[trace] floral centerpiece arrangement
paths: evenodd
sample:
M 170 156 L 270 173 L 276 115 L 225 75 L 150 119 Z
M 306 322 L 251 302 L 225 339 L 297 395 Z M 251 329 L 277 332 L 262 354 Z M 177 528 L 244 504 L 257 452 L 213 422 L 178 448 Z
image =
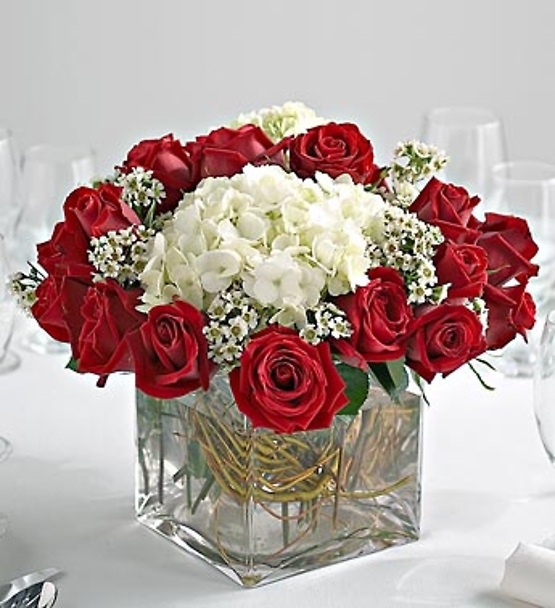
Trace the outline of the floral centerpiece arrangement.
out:
M 183 144 L 170 135 L 136 144 L 113 177 L 73 191 L 64 203 L 64 220 L 56 225 L 51 240 L 38 246 L 39 269 L 15 277 L 14 288 L 43 329 L 55 339 L 71 344 L 73 370 L 98 374 L 102 385 L 111 372 L 134 371 L 138 388 L 154 397 L 171 398 L 208 385 L 217 368 L 227 370 L 238 406 L 257 425 L 285 432 L 328 426 L 334 414 L 349 406 L 363 375 L 334 364 L 340 361 L 353 370 L 374 373 L 388 391 L 399 390 L 401 362 L 429 383 L 437 373 L 446 375 L 491 349 L 498 349 L 534 325 L 534 304 L 525 286 L 538 269 L 530 260 L 537 251 L 525 220 L 489 212 L 481 222 L 472 213 L 480 201 L 461 186 L 442 183 L 430 175 L 447 161 L 434 147 L 411 141 L 399 145 L 389 167 L 377 166 L 372 145 L 355 124 L 327 122 L 300 104 L 290 104 L 241 117 L 232 124 Z
M 171 134 L 135 144 L 113 175 L 70 192 L 63 206 L 64 220 L 57 224 L 50 240 L 38 246 L 38 265 L 14 277 L 13 289 L 44 330 L 54 339 L 71 344 L 70 369 L 98 375 L 101 386 L 112 372 L 134 372 L 139 393 L 161 402 L 209 392 L 225 377 L 228 396 L 254 429 L 270 429 L 277 437 L 329 428 L 337 416 L 354 416 L 367 401 L 370 386 L 378 384 L 395 402 L 407 387 L 408 375 L 427 382 L 479 360 L 486 351 L 501 348 L 534 325 L 535 307 L 526 285 L 539 269 L 532 261 L 537 249 L 524 219 L 490 212 L 480 219 L 473 213 L 481 200 L 460 185 L 446 184 L 433 177 L 448 160 L 433 146 L 410 140 L 398 145 L 388 165 L 377 164 L 372 144 L 355 124 L 327 121 L 300 103 L 287 104 L 238 117 L 231 123 L 183 144 Z M 240 495 L 227 476 L 235 458 L 226 453 L 218 466 L 223 486 Z M 209 433 L 203 442 L 198 428 L 194 439 L 213 456 L 227 448 L 215 448 Z M 300 506 L 295 523 L 315 513 L 295 494 Z M 281 512 L 280 521 L 290 530 L 291 517 Z M 189 464 L 187 475 L 200 477 L 198 469 Z M 335 468 L 331 479 L 336 488 L 339 474 Z M 291 545 L 288 535 L 281 550 Z

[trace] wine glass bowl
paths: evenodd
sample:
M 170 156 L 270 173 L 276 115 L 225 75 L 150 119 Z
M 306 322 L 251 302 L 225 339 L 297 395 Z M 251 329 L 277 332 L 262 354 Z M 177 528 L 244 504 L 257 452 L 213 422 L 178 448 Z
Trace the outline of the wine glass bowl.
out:
M 494 204 L 490 199 L 492 184 L 492 177 L 491 173 L 493 166 L 506 160 L 506 148 L 504 128 L 501 118 L 491 109 L 471 106 L 436 107 L 425 114 L 421 133 L 423 141 L 435 145 L 446 153 L 450 160 L 443 170 L 438 173 L 438 178 L 458 185 L 463 184 L 472 195 L 477 194 L 482 198 L 482 207 L 485 212 L 494 210 Z
M 19 160 L 16 152 L 14 139 L 12 133 L 8 128 L 0 126 L 0 233 L 4 234 L 7 239 L 11 238 L 21 210 L 20 185 L 20 179 Z
M 538 246 L 538 252 L 532 261 L 539 266 L 538 275 L 530 279 L 527 288 L 536 303 L 536 324 L 533 330 L 528 332 L 527 343 L 518 338 L 504 348 L 499 354 L 496 367 L 507 376 L 532 377 L 543 324 L 547 314 L 555 304 L 555 165 L 543 161 L 531 160 L 514 160 L 496 165 L 492 171 L 493 183 L 492 198 L 501 213 L 522 217 L 527 221 L 533 238 Z
M 20 254 L 18 261 L 19 267 L 24 268 L 28 262 L 36 263 L 36 244 L 47 241 L 51 237 L 55 224 L 62 219 L 63 203 L 72 190 L 79 186 L 89 184 L 95 175 L 95 166 L 94 153 L 89 147 L 81 145 L 54 145 L 46 144 L 31 147 L 24 152 L 22 159 L 22 183 L 24 202 L 22 215 L 17 231 Z M 21 340 L 22 346 L 27 350 L 40 354 L 68 353 L 67 345 L 52 339 L 31 320 Z
M 48 240 L 56 223 L 62 219 L 63 201 L 76 186 L 88 184 L 95 174 L 94 152 L 88 147 L 81 145 L 60 145 L 43 144 L 30 147 L 24 151 L 22 158 L 22 175 L 23 207 L 21 219 L 18 225 L 18 241 L 26 259 L 18 261 L 24 263 L 35 260 L 35 244 Z

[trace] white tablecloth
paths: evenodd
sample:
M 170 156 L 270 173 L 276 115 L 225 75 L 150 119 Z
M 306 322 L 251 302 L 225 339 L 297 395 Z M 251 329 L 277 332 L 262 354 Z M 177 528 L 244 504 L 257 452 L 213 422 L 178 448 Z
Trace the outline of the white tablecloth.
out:
M 555 533 L 555 473 L 540 445 L 532 410 L 531 380 L 506 379 L 496 373 L 487 376 L 497 389 L 487 393 L 467 370 L 460 370 L 445 380 L 438 379 L 429 390 L 431 406 L 426 408 L 424 442 L 423 527 L 420 541 L 248 591 L 135 522 L 133 510 L 134 473 L 133 454 L 134 389 L 132 376 L 111 377 L 105 389 L 96 388 L 93 376 L 81 376 L 64 369 L 64 355 L 36 355 L 22 351 L 23 365 L 16 373 L 0 376 L 0 433 L 12 441 L 14 452 L 0 467 L 0 510 L 9 516 L 8 532 L 0 540 L 0 581 L 36 569 L 54 565 L 65 572 L 58 580 L 60 608 L 177 608 L 182 606 L 282 608 L 288 606 L 404 608 L 408 606 L 465 607 L 525 606 L 500 594 L 498 588 L 506 558 L 520 541 L 536 543 Z

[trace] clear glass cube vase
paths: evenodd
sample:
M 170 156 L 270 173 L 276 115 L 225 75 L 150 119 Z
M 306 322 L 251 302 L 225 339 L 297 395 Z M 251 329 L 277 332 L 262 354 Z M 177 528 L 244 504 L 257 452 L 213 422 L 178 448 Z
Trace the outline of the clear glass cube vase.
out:
M 251 587 L 413 541 L 419 536 L 420 515 L 422 399 L 415 394 L 405 392 L 399 402 L 394 404 L 382 390 L 373 387 L 357 416 L 336 416 L 330 429 L 283 434 L 253 428 L 247 418 L 238 411 L 226 375 L 215 376 L 208 391 L 199 390 L 178 399 L 158 400 L 137 391 L 136 513 L 139 521 L 189 552 L 199 556 L 245 587 Z

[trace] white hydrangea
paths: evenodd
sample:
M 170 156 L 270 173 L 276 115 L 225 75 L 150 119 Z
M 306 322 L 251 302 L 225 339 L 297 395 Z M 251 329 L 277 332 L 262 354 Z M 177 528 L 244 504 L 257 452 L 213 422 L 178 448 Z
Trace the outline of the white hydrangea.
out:
M 170 301 L 176 296 L 206 311 L 216 295 L 235 284 L 259 306 L 272 311 L 276 320 L 287 325 L 302 325 L 306 320 L 306 312 L 327 296 L 347 293 L 368 282 L 367 273 L 372 261 L 367 253 L 368 241 L 383 240 L 385 212 L 391 207 L 377 195 L 369 192 L 346 176 L 334 180 L 324 175 L 304 180 L 276 166 L 246 166 L 242 173 L 230 177 L 206 178 L 192 193 L 186 193 L 171 218 L 153 240 L 149 261 L 141 277 L 145 289 L 143 310 Z
M 253 124 L 260 127 L 268 136 L 272 141 L 277 142 L 286 137 L 298 135 L 315 126 L 330 122 L 318 116 L 314 110 L 308 107 L 301 102 L 293 102 L 289 101 L 280 106 L 273 106 L 269 108 L 264 108 L 258 111 L 242 114 L 229 125 L 233 128 L 238 128 L 246 124 Z

